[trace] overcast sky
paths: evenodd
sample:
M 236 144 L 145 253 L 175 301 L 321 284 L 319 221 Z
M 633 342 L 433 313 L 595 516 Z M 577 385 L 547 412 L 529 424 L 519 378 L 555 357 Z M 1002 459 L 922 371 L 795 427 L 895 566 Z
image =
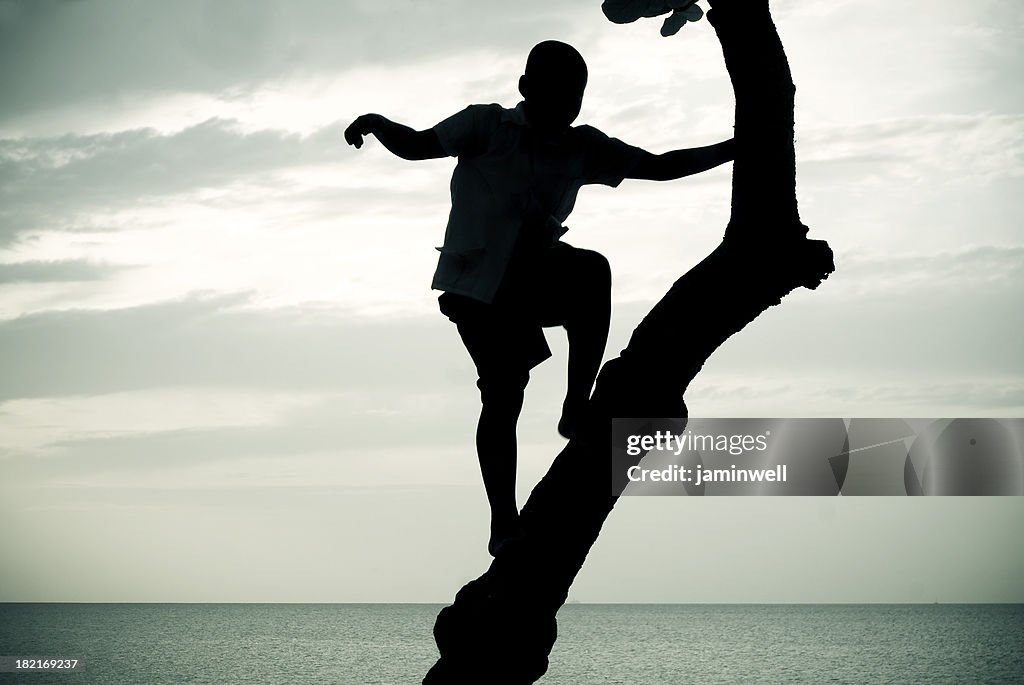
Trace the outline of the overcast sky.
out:
M 391 156 L 371 139 L 360 152 L 345 146 L 341 131 L 358 114 L 373 111 L 422 129 L 473 103 L 517 104 L 516 82 L 531 45 L 551 37 L 576 44 L 590 65 L 590 79 L 580 121 L 654 152 L 715 142 L 731 136 L 732 98 L 717 42 L 705 21 L 664 40 L 654 20 L 619 27 L 604 20 L 599 1 L 182 0 L 170 3 L 101 0 L 0 0 L 0 601 L 449 601 L 457 587 L 486 568 L 487 509 L 472 443 L 478 402 L 472 364 L 429 286 L 447 215 L 451 158 L 412 164 Z M 776 0 L 773 5 L 797 84 L 799 188 L 803 220 L 836 251 L 838 271 L 817 292 L 799 291 L 723 346 L 686 395 L 692 416 L 1024 416 L 1024 180 L 1023 5 L 1001 1 Z M 634 498 L 620 501 L 571 594 L 581 601 L 705 602 L 932 601 L 1024 601 L 1023 499 Z M 728 217 L 729 167 L 682 181 L 585 188 L 565 240 L 605 253 L 613 265 L 615 310 L 608 356 L 616 355 L 641 317 L 675 279 L 717 245 Z M 534 373 L 520 429 L 520 503 L 563 444 L 554 431 L 564 385 L 564 332 L 548 330 L 555 356 Z

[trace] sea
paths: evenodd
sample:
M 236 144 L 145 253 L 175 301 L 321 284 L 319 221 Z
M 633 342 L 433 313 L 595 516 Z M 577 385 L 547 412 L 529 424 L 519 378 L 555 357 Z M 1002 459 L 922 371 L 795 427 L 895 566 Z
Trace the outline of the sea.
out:
M 549 671 L 539 682 L 546 685 L 721 683 L 870 683 L 923 684 L 1024 683 L 1024 605 L 999 604 L 673 605 L 567 604 L 558 615 L 559 638 L 550 657 Z M 74 673 L 1 673 L 0 683 L 181 685 L 186 684 L 418 684 L 437 656 L 430 629 L 441 604 L 31 604 L 0 604 L 0 656 L 78 657 L 85 669 Z

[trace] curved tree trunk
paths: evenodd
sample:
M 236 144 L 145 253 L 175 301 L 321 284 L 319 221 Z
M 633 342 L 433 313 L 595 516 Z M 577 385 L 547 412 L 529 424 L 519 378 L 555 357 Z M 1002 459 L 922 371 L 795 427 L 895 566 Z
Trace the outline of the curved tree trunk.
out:
M 556 638 L 556 614 L 617 498 L 612 486 L 612 417 L 686 417 L 683 392 L 711 354 L 729 337 L 798 286 L 815 287 L 833 270 L 831 252 L 825 242 L 808 240 L 797 213 L 793 135 L 794 88 L 786 59 L 765 0 L 716 0 L 709 17 L 719 37 L 736 96 L 736 158 L 733 171 L 732 213 L 723 242 L 703 261 L 680 278 L 637 327 L 624 351 L 601 369 L 582 429 L 556 458 L 547 474 L 534 489 L 520 515 L 525 536 L 507 544 L 485 573 L 460 589 L 453 604 L 441 610 L 433 630 L 441 657 L 424 678 L 424 685 L 474 684 L 517 685 L 536 682 L 547 669 L 547 658 Z

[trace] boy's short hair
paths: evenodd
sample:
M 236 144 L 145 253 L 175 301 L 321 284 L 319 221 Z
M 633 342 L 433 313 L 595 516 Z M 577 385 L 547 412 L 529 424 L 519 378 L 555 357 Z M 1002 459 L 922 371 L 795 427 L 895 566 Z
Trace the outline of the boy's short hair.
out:
M 525 75 L 529 80 L 549 82 L 556 79 L 560 81 L 567 77 L 578 81 L 581 86 L 586 84 L 588 76 L 588 70 L 584 58 L 575 48 L 564 42 L 552 40 L 546 40 L 534 46 L 529 53 L 525 70 Z

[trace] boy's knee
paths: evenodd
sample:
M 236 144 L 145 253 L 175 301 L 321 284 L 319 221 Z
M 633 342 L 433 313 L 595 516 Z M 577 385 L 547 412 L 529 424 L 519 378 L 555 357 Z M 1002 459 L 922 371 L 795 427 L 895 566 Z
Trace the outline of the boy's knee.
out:
M 517 371 L 511 369 L 505 369 L 492 373 L 481 375 L 476 383 L 480 391 L 482 402 L 486 404 L 521 400 L 529 379 L 529 370 Z
M 610 263 L 604 255 L 595 251 L 581 249 L 578 256 L 579 270 L 579 275 L 584 277 L 591 286 L 611 287 L 611 272 Z

